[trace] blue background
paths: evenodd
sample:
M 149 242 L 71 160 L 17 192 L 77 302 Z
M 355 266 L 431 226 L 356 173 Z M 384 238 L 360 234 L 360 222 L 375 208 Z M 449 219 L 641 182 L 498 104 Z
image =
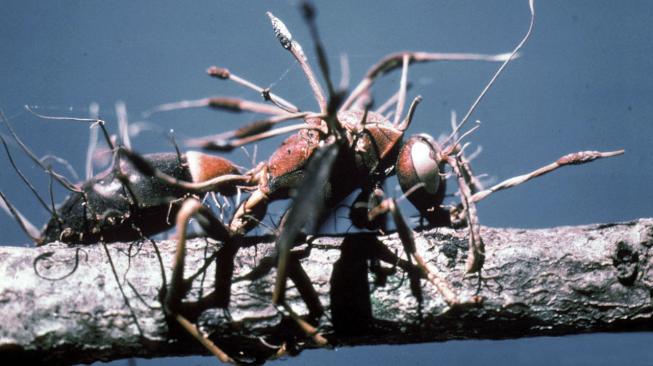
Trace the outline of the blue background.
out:
M 521 58 L 511 63 L 472 118 L 482 120 L 482 127 L 468 139 L 484 150 L 473 163 L 476 171 L 500 180 L 533 169 L 572 151 L 626 149 L 625 156 L 562 171 L 487 199 L 479 205 L 480 220 L 484 225 L 532 228 L 630 220 L 652 216 L 651 119 L 653 112 L 653 7 L 647 1 L 544 1 L 537 3 L 536 29 Z M 285 22 L 314 60 L 308 34 L 293 1 L 246 2 L 60 1 L 5 2 L 0 17 L 0 43 L 2 47 L 0 105 L 26 143 L 40 155 L 51 153 L 68 159 L 82 176 L 88 135 L 88 127 L 78 123 L 39 120 L 22 109 L 25 104 L 37 107 L 37 112 L 52 115 L 87 116 L 90 102 L 98 102 L 112 132 L 116 130 L 113 106 L 118 99 L 126 102 L 131 122 L 144 121 L 141 112 L 162 103 L 225 94 L 257 100 L 258 95 L 231 83 L 208 78 L 203 71 L 215 63 L 277 92 L 307 110 L 316 108 L 300 69 L 274 37 L 264 11 L 271 10 Z M 410 1 L 386 3 L 371 1 L 330 1 L 318 5 L 318 21 L 334 74 L 339 77 L 338 54 L 348 53 L 353 84 L 384 54 L 401 50 L 498 53 L 510 51 L 526 31 L 529 17 L 526 1 Z M 520 364 L 653 364 L 653 354 L 647 349 L 653 341 L 651 333 L 525 339 L 514 341 L 472 341 L 393 347 L 387 346 L 307 352 L 285 364 L 356 362 L 363 364 L 504 364 L 511 361 Z M 443 63 L 411 67 L 411 98 L 420 93 L 424 98 L 409 132 L 447 133 L 451 109 L 464 113 L 498 65 L 483 63 Z M 173 128 L 178 139 L 221 132 L 240 125 L 254 116 L 188 110 L 157 114 L 148 119 L 161 132 Z M 4 154 L 0 155 L 0 188 L 38 227 L 49 218 L 13 173 Z M 147 132 L 132 140 L 139 152 L 167 151 L 172 148 L 160 132 Z M 0 217 L 1 243 L 24 246 L 29 240 L 4 213 Z M 47 178 L 20 153 L 15 157 L 42 193 L 47 191 Z M 398 72 L 378 84 L 379 101 L 397 90 Z M 168 364 L 213 364 L 211 358 L 165 359 Z M 259 160 L 271 153 L 281 139 L 259 144 Z M 228 156 L 248 168 L 252 163 L 238 150 Z M 65 192 L 56 190 L 57 202 L 64 200 Z

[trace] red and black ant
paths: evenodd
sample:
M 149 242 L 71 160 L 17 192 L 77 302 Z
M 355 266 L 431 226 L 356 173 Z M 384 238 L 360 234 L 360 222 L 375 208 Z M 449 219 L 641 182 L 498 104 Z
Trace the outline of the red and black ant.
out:
M 272 303 L 290 314 L 319 345 L 327 342 L 312 325 L 297 316 L 284 300 L 286 281 L 290 267 L 296 266 L 291 250 L 302 229 L 320 221 L 325 214 L 351 194 L 360 191 L 352 212 L 352 220 L 359 226 L 375 229 L 380 215 L 390 213 L 410 259 L 414 259 L 422 273 L 440 292 L 451 307 L 461 301 L 449 284 L 425 263 L 415 246 L 412 230 L 401 215 L 394 199 L 384 199 L 383 187 L 384 179 L 396 174 L 403 191 L 425 220 L 435 227 L 466 223 L 469 229 L 469 249 L 466 272 L 478 272 L 483 268 L 484 252 L 475 204 L 493 192 L 514 186 L 565 165 L 586 163 L 594 159 L 622 154 L 623 150 L 605 153 L 589 151 L 566 155 L 554 163 L 527 174 L 509 179 L 488 189 L 482 189 L 477 183 L 464 153 L 465 147 L 461 142 L 473 129 L 459 136 L 461 130 L 488 89 L 530 36 L 535 12 L 530 1 L 531 23 L 525 36 L 510 54 L 494 55 L 403 52 L 387 56 L 369 70 L 365 77 L 345 99 L 345 90 L 336 90 L 332 84 L 325 54 L 318 35 L 312 7 L 304 3 L 304 17 L 309 25 L 328 92 L 324 93 L 301 47 L 281 21 L 268 12 L 273 28 L 282 46 L 294 56 L 306 76 L 319 107 L 319 113 L 304 112 L 281 97 L 222 68 L 209 68 L 210 76 L 233 81 L 258 91 L 270 105 L 231 98 L 211 98 L 196 102 L 162 106 L 157 110 L 200 105 L 264 113 L 271 117 L 230 133 L 190 141 L 193 145 L 221 151 L 292 131 L 298 131 L 283 142 L 270 158 L 245 174 L 230 177 L 231 171 L 215 175 L 206 183 L 197 182 L 185 171 L 179 173 L 166 164 L 181 160 L 173 154 L 164 156 L 162 165 L 152 156 L 142 156 L 118 147 L 116 157 L 125 156 L 136 169 L 111 176 L 127 191 L 133 177 L 141 178 L 142 188 L 164 186 L 147 193 L 156 202 L 165 197 L 185 198 L 189 193 L 217 188 L 234 189 L 236 184 L 252 192 L 241 205 L 228 225 L 221 224 L 196 198 L 187 198 L 179 207 L 177 215 L 178 244 L 172 279 L 165 301 L 166 311 L 222 360 L 229 362 L 234 361 L 203 336 L 180 313 L 181 303 L 189 287 L 183 276 L 186 227 L 191 217 L 196 217 L 210 236 L 225 242 L 224 266 L 238 251 L 237 240 L 259 224 L 271 201 L 295 197 L 282 223 L 277 243 L 277 274 Z M 462 119 L 454 124 L 454 130 L 445 141 L 439 142 L 427 134 L 414 135 L 403 142 L 404 133 L 409 127 L 420 98 L 415 98 L 403 119 L 406 101 L 409 64 L 445 60 L 476 60 L 502 62 L 501 66 Z M 369 104 L 371 87 L 378 78 L 397 69 L 402 69 L 399 92 L 385 105 L 396 105 L 393 122 L 382 113 L 386 106 L 374 111 Z M 448 165 L 457 180 L 461 202 L 451 210 L 443 206 Z M 303 119 L 299 124 L 273 129 L 274 124 L 295 119 Z M 142 222 L 146 230 L 156 231 L 160 223 Z M 121 195 L 126 202 L 138 196 L 127 192 Z M 164 190 L 177 188 L 181 194 L 174 196 Z M 322 314 L 318 303 L 313 313 Z M 126 205 L 118 213 L 130 212 Z M 156 216 L 166 223 L 167 215 Z
M 295 314 L 285 301 L 284 296 L 290 267 L 297 267 L 291 251 L 301 231 L 321 220 L 325 214 L 351 194 L 360 191 L 352 210 L 352 221 L 359 226 L 375 229 L 380 215 L 390 213 L 409 259 L 414 259 L 423 276 L 436 287 L 450 306 L 462 303 L 451 286 L 426 263 L 416 249 L 412 230 L 401 214 L 394 199 L 384 199 L 383 184 L 386 178 L 396 174 L 403 192 L 431 226 L 467 225 L 469 229 L 469 250 L 466 267 L 466 273 L 480 272 L 484 261 L 484 245 L 480 233 L 475 204 L 493 192 L 512 187 L 565 165 L 580 164 L 600 158 L 622 154 L 623 150 L 611 152 L 584 151 L 563 156 L 555 162 L 532 172 L 506 180 L 488 189 L 483 189 L 478 183 L 464 154 L 465 146 L 460 142 L 476 128 L 459 135 L 483 96 L 530 36 L 535 16 L 534 5 L 530 0 L 531 21 L 527 33 L 510 54 L 494 55 L 404 52 L 388 55 L 370 69 L 363 79 L 345 99 L 345 90 L 336 90 L 332 84 L 325 55 L 314 20 L 314 10 L 309 4 L 303 3 L 304 17 L 309 26 L 328 93 L 324 93 L 300 45 L 280 20 L 268 12 L 275 33 L 283 48 L 289 51 L 300 65 L 319 107 L 319 112 L 304 112 L 283 98 L 240 77 L 223 68 L 212 67 L 207 71 L 211 77 L 230 80 L 259 92 L 271 104 L 264 108 L 256 102 L 221 98 L 163 105 L 156 110 L 220 105 L 226 101 L 236 109 L 244 109 L 270 115 L 268 119 L 254 123 L 236 131 L 190 141 L 192 145 L 211 150 L 223 151 L 292 131 L 298 131 L 286 139 L 270 158 L 245 174 L 249 179 L 245 185 L 252 193 L 239 207 L 228 225 L 219 225 L 215 238 L 231 244 L 258 225 L 271 201 L 295 197 L 283 220 L 277 240 L 277 273 L 272 302 L 296 320 L 306 333 L 312 335 L 316 343 L 323 345 L 328 343 L 313 326 Z M 404 133 L 409 128 L 420 97 L 414 99 L 403 118 L 407 92 L 408 68 L 411 63 L 446 60 L 477 60 L 503 62 L 500 67 L 461 120 L 454 123 L 453 132 L 446 140 L 439 142 L 427 134 L 414 135 L 403 142 Z M 177 218 L 178 246 L 174 269 L 175 273 L 167 301 L 169 311 L 176 312 L 188 286 L 183 279 L 185 231 L 190 218 L 206 210 L 197 200 L 191 199 L 184 203 Z M 381 108 L 396 105 L 393 121 L 369 106 L 370 90 L 376 79 L 396 69 L 402 70 L 399 92 Z M 443 206 L 446 178 L 450 174 L 456 177 L 461 203 L 450 209 Z M 180 187 L 187 185 L 149 168 L 144 163 L 143 172 L 156 175 Z M 321 304 L 305 298 L 312 314 L 322 315 Z M 301 124 L 273 129 L 275 123 L 302 118 Z M 223 361 L 234 361 L 210 343 L 208 348 Z M 196 334 L 204 344 L 209 344 L 208 340 Z M 230 256 L 238 249 L 232 247 Z

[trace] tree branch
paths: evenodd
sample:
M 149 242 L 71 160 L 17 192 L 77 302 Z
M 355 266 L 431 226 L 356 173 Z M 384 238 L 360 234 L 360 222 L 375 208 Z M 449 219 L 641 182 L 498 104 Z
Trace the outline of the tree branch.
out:
M 418 233 L 420 250 L 427 261 L 451 282 L 461 298 L 473 298 L 479 285 L 483 303 L 449 309 L 430 283 L 420 281 L 424 299 L 420 307 L 404 270 L 398 268 L 384 286 L 374 286 L 367 259 L 375 241 L 368 235 L 352 235 L 343 246 L 341 237 L 323 237 L 313 241 L 309 255 L 301 261 L 328 312 L 320 321 L 320 330 L 334 345 L 406 343 L 469 338 L 506 338 L 602 331 L 652 329 L 653 261 L 650 250 L 653 245 L 653 218 L 628 223 L 529 230 L 482 228 L 482 235 L 486 243 L 487 258 L 480 283 L 478 276 L 463 277 L 467 243 L 465 230 L 438 229 Z M 59 244 L 36 248 L 1 247 L 0 255 L 0 358 L 6 360 L 18 358 L 35 362 L 62 364 L 137 356 L 150 357 L 205 353 L 201 346 L 180 331 L 169 329 L 157 297 L 162 284 L 161 268 L 152 245 L 147 242 L 136 244 L 112 244 L 108 246 L 126 297 L 138 322 L 138 327 L 118 288 L 102 245 L 70 247 Z M 312 347 L 310 340 L 295 329 L 294 323 L 284 319 L 270 304 L 274 275 L 274 271 L 257 280 L 233 280 L 229 316 L 218 309 L 204 312 L 198 321 L 215 343 L 236 358 L 259 361 L 277 352 L 271 345 L 285 342 L 291 353 Z M 273 252 L 273 243 L 263 242 L 240 250 L 236 258 L 234 278 L 242 277 Z M 196 271 L 220 246 L 199 239 L 189 242 L 186 278 Z M 215 270 L 213 263 L 202 282 L 201 274 L 194 283 L 191 298 L 211 292 Z M 173 241 L 160 241 L 159 245 L 168 278 L 175 248 Z M 308 312 L 295 286 L 289 286 L 288 300 L 296 312 Z M 381 239 L 393 253 L 406 258 L 395 234 Z

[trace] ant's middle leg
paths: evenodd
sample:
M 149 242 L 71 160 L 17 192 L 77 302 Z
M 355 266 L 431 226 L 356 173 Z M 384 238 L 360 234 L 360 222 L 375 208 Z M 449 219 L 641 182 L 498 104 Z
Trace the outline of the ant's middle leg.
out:
M 369 220 L 371 221 L 379 215 L 389 212 L 394 220 L 398 234 L 405 251 L 409 256 L 414 258 L 417 264 L 417 267 L 421 269 L 425 277 L 433 284 L 449 306 L 454 306 L 460 304 L 460 300 L 449 282 L 425 261 L 421 254 L 417 250 L 413 231 L 407 224 L 396 203 L 393 198 L 387 198 L 381 202 L 378 206 L 372 208 L 369 213 Z

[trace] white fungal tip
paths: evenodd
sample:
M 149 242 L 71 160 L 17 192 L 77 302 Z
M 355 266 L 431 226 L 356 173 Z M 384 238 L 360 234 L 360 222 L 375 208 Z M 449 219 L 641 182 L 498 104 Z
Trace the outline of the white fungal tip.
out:
M 266 12 L 271 21 L 275 34 L 282 46 L 286 49 L 290 49 L 292 45 L 292 35 L 289 31 L 284 23 L 270 12 Z
M 507 53 L 499 54 L 495 56 L 494 55 L 494 60 L 497 61 L 505 61 L 509 59 L 515 59 L 521 57 L 521 55 L 519 52 L 515 52 L 514 54 L 511 52 Z

